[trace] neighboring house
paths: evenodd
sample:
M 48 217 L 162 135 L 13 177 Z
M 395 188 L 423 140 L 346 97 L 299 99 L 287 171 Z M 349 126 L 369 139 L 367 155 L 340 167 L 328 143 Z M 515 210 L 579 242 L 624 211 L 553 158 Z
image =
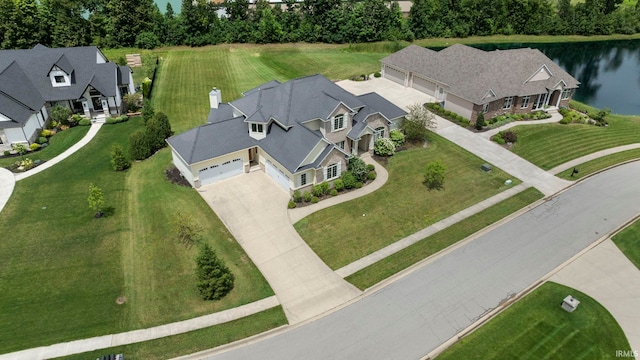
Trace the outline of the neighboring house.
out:
M 423 47 L 412 45 L 382 59 L 382 71 L 384 77 L 407 87 L 411 87 L 430 95 L 434 100 L 443 104 L 445 109 L 452 111 L 474 122 L 479 113 L 484 113 L 486 119 L 506 113 L 526 113 L 541 109 L 567 106 L 579 82 L 537 49 L 526 48 L 507 50 L 484 51 L 460 44 L 456 44 L 437 52 Z
M 389 137 L 389 132 L 406 113 L 374 92 L 356 97 L 319 74 L 296 79 L 283 83 L 274 80 L 244 93 L 243 97 L 230 103 L 221 103 L 221 93 L 216 88 L 210 92 L 210 111 L 207 124 L 201 126 L 172 137 L 167 140 L 172 150 L 173 162 L 192 186 L 197 187 L 254 170 L 263 170 L 286 190 L 307 190 L 312 185 L 338 178 L 347 167 L 347 159 L 361 152 L 372 150 L 376 138 Z
M 50 109 L 56 104 L 70 108 L 74 113 L 78 113 L 88 118 L 99 116 L 109 116 L 120 113 L 122 109 L 122 98 L 125 94 L 135 92 L 131 69 L 126 66 L 120 66 L 108 60 L 97 47 L 50 48 L 37 44 L 33 49 L 0 51 L 0 148 L 8 149 L 12 143 L 29 143 L 37 137 L 39 129 L 43 128 L 47 120 Z

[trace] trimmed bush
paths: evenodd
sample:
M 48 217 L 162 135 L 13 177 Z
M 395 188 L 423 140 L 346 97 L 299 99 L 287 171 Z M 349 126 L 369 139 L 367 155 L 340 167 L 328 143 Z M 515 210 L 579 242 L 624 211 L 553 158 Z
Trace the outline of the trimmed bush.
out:
M 302 201 L 302 196 L 299 190 L 295 190 L 293 193 L 293 201 L 298 203 Z
M 336 196 L 338 195 L 338 191 L 334 188 L 335 189 L 331 189 L 329 193 L 332 196 Z
M 129 119 L 129 117 L 125 115 L 117 117 L 111 117 L 107 119 L 105 123 L 108 124 L 115 124 L 128 121 Z
M 150 101 L 151 100 L 145 99 L 143 103 L 144 103 L 142 110 L 143 119 L 145 124 L 155 115 L 155 111 Z
M 52 109 L 51 110 L 51 119 L 57 123 L 63 125 L 69 125 L 69 119 L 72 113 L 70 109 L 66 107 L 58 105 L 54 105 Z
M 344 183 L 342 179 L 337 179 L 333 181 L 334 187 L 337 191 L 341 191 L 345 189 Z
M 33 151 L 40 149 L 41 145 L 37 143 L 33 143 L 29 145 L 29 148 Z
M 390 133 L 390 138 L 391 140 L 394 144 L 396 148 L 397 148 L 403 145 L 405 141 L 405 137 L 403 133 L 397 130 L 391 130 Z
M 367 164 L 366 167 L 367 171 L 370 172 L 375 170 L 375 166 L 372 164 Z
M 318 197 L 314 196 L 311 199 L 311 203 L 314 203 L 312 204 L 318 203 L 319 199 Z
M 393 155 L 395 150 L 395 146 L 391 139 L 385 138 L 381 138 L 377 140 L 376 140 L 374 144 L 374 152 L 376 155 L 383 156 L 391 156 Z
M 51 130 L 45 129 L 41 131 L 40 136 L 41 137 L 49 137 L 53 135 Z
M 292 209 L 296 207 L 296 203 L 292 200 L 291 199 L 288 203 L 288 209 Z
M 429 190 L 439 190 L 443 189 L 446 167 L 440 160 L 436 160 L 431 162 L 426 165 L 424 172 L 424 178 L 423 182 Z
M 357 180 L 355 178 L 353 174 L 349 171 L 342 173 L 342 180 L 346 189 L 350 189 L 354 188 Z
M 320 184 L 319 185 L 321 189 L 322 193 L 322 195 L 325 195 L 329 193 L 330 189 L 330 184 L 327 182 L 325 181 Z
M 348 162 L 348 169 L 354 176 L 357 181 L 362 181 L 366 179 L 366 175 L 367 173 L 366 164 L 361 158 L 357 157 L 351 157 Z
M 49 141 L 48 140 L 46 137 L 37 137 L 39 138 L 35 141 L 39 144 L 43 144 Z
M 475 127 L 478 130 L 482 130 L 482 129 L 485 125 L 485 120 L 484 115 L 483 113 L 479 113 L 477 116 Z
M 323 189 L 321 185 L 319 184 L 315 185 L 313 185 L 312 190 L 311 192 L 313 196 L 318 197 L 323 195 Z
M 143 160 L 151 155 L 151 151 L 147 141 L 147 138 L 142 130 L 138 130 L 138 131 L 130 135 L 129 141 L 130 149 L 129 153 L 132 158 L 136 160 Z
M 363 184 L 363 183 L 359 181 L 355 183 L 355 188 L 357 189 L 362 188 Z
M 81 126 L 90 126 L 91 124 L 91 120 L 84 118 L 82 120 L 78 121 L 78 125 Z
M 312 199 L 312 195 L 309 191 L 305 191 L 303 194 L 303 198 L 304 202 L 310 202 Z
M 510 130 L 506 130 L 502 132 L 501 133 L 501 137 L 505 142 L 510 143 L 515 143 L 517 140 L 517 134 L 514 132 Z
M 371 180 L 375 180 L 377 176 L 377 175 L 375 171 L 372 171 L 367 174 L 367 179 L 371 181 Z
M 110 162 L 113 170 L 118 171 L 122 171 L 127 169 L 130 167 L 131 163 L 125 154 L 121 146 L 117 144 L 114 144 L 111 149 L 111 158 Z
M 10 151 L 9 150 L 5 150 L 4 152 L 4 156 L 9 156 L 10 155 Z
M 381 77 L 381 73 L 379 72 L 375 72 L 374 75 L 375 78 L 379 78 Z
M 498 144 L 500 145 L 504 145 L 505 143 L 504 139 L 499 135 L 501 134 L 497 134 L 493 136 L 492 139 L 494 141 Z

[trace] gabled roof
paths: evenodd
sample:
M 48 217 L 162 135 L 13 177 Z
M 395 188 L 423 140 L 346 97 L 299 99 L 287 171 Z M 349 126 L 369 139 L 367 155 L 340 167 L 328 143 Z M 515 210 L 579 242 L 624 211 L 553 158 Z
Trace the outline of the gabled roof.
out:
M 507 50 L 498 50 L 487 52 L 460 44 L 456 44 L 437 52 L 414 45 L 410 46 L 382 59 L 382 63 L 410 71 L 414 73 L 434 80 L 447 87 L 448 92 L 477 104 L 482 104 L 489 90 L 493 91 L 497 97 L 534 95 L 546 92 L 561 80 L 565 82 L 568 88 L 578 88 L 579 82 L 537 49 L 526 48 Z M 542 68 L 546 68 L 550 75 L 548 79 L 536 81 L 529 81 Z

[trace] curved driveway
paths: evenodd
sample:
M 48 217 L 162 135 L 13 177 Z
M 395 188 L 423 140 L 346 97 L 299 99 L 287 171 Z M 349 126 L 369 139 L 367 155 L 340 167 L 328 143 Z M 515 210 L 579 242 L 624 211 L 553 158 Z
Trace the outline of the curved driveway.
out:
M 640 188 L 637 183 L 640 173 L 640 161 L 615 168 L 588 179 L 550 199 L 543 204 L 442 257 L 436 259 L 389 285 L 327 316 L 258 341 L 256 339 L 225 352 L 211 352 L 210 358 L 204 353 L 197 357 L 212 359 L 242 359 L 255 358 L 278 359 L 417 359 L 424 356 L 514 295 L 546 276 L 557 267 L 640 212 Z

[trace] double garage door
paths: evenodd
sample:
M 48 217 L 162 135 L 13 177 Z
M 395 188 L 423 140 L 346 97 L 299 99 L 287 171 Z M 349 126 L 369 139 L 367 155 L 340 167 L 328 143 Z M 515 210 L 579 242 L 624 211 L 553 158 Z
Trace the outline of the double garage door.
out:
M 201 185 L 211 184 L 217 181 L 231 177 L 243 173 L 243 162 L 241 158 L 237 158 L 220 164 L 216 164 L 209 167 L 199 170 L 199 177 Z
M 385 65 L 384 73 L 384 77 L 388 79 L 398 83 L 402 85 L 405 85 L 406 81 L 406 73 L 402 71 L 395 69 Z
M 266 173 L 270 176 L 281 186 L 287 191 L 289 191 L 290 185 L 290 178 L 286 174 L 276 167 L 274 165 L 271 161 L 267 160 L 266 163 Z

